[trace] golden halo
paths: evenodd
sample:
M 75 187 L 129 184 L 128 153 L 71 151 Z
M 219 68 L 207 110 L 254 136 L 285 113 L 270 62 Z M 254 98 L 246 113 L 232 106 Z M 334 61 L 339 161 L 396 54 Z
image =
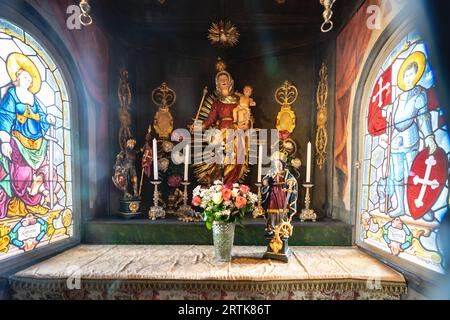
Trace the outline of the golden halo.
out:
M 426 65 L 426 59 L 425 55 L 421 52 L 414 52 L 404 61 L 399 71 L 398 76 L 398 86 L 401 90 L 405 91 L 409 91 L 415 87 L 422 77 L 425 71 Z M 416 76 L 414 79 L 413 84 L 411 88 L 407 88 L 406 84 L 404 82 L 404 75 L 406 70 L 412 63 L 416 63 L 418 67 L 418 71 Z
M 32 85 L 28 90 L 34 94 L 40 91 L 41 85 L 41 77 L 39 72 L 35 64 L 26 56 L 20 53 L 11 53 L 7 59 L 7 69 L 9 76 L 13 82 L 17 82 L 17 73 L 19 70 L 23 70 L 29 73 L 32 78 Z

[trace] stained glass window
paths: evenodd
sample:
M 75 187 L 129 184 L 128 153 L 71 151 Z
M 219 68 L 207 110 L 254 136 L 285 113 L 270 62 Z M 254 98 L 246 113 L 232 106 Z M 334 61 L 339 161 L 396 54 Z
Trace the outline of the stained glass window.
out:
M 447 213 L 449 202 L 449 167 L 450 143 L 448 127 L 443 118 L 444 109 L 437 99 L 435 78 L 428 57 L 427 47 L 418 33 L 412 32 L 399 43 L 384 63 L 372 85 L 370 98 L 366 103 L 365 133 L 361 201 L 359 241 L 383 251 L 413 265 L 437 272 L 443 273 L 441 243 L 439 228 Z
M 71 104 L 60 69 L 43 47 L 27 32 L 5 20 L 0 19 L 0 261 L 73 237 L 72 176 L 72 165 L 70 111 Z

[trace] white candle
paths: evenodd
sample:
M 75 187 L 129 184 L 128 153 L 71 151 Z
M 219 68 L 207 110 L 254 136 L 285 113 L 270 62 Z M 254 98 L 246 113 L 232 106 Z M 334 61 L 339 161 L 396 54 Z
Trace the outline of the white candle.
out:
M 189 144 L 185 146 L 184 155 L 185 153 L 184 170 L 184 181 L 188 181 L 188 170 L 190 155 L 190 146 Z
M 311 142 L 309 142 L 307 148 L 307 162 L 306 179 L 306 183 L 310 183 L 311 181 L 311 167 L 312 147 Z
M 259 145 L 258 162 L 258 178 L 257 182 L 260 183 L 261 183 L 262 179 L 262 164 L 263 150 L 263 146 L 261 145 Z
M 157 140 L 155 139 L 153 139 L 153 165 L 154 181 L 157 181 L 158 179 L 158 166 L 157 149 Z

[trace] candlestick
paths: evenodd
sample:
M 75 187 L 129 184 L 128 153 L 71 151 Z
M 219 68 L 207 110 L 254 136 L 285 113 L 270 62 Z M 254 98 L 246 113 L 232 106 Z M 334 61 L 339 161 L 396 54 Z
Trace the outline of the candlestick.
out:
M 311 142 L 309 142 L 307 148 L 307 164 L 306 179 L 306 183 L 310 183 L 311 181 L 311 163 L 312 159 L 311 154 L 312 147 Z
M 184 152 L 185 156 L 184 165 L 184 181 L 188 181 L 188 168 L 190 156 L 190 145 L 186 145 L 185 148 Z
M 160 206 L 159 205 L 159 196 L 158 185 L 161 184 L 161 181 L 153 181 L 151 182 L 154 186 L 153 206 L 150 209 L 148 213 L 149 217 L 149 219 L 154 220 L 159 219 L 157 218 L 164 219 L 165 217 L 165 210 Z
M 260 183 L 261 183 L 262 179 L 262 164 L 263 150 L 263 146 L 261 145 L 259 145 L 258 162 L 258 178 L 257 182 Z
M 157 140 L 155 139 L 153 139 L 153 168 L 154 180 L 157 181 L 158 179 L 158 165 L 157 148 Z
M 254 210 L 253 213 L 253 218 L 255 218 L 255 219 L 261 216 L 264 216 L 265 212 L 263 207 L 262 206 L 262 202 L 261 189 L 262 185 L 263 184 L 259 183 L 254 184 L 257 186 L 258 190 L 258 200 L 257 205 Z
M 179 216 L 179 220 L 186 222 L 190 222 L 201 221 L 201 218 L 198 213 L 194 211 L 190 205 L 188 203 L 188 187 L 191 183 L 187 181 L 180 183 L 184 186 L 183 199 L 183 205 L 181 205 L 177 211 L 177 215 Z
M 300 218 L 301 222 L 311 220 L 316 223 L 317 215 L 311 207 L 310 209 L 311 198 L 310 191 L 313 187 L 315 185 L 306 183 L 307 184 L 303 184 L 303 186 L 306 190 L 305 197 L 305 209 L 303 209 L 300 215 Z

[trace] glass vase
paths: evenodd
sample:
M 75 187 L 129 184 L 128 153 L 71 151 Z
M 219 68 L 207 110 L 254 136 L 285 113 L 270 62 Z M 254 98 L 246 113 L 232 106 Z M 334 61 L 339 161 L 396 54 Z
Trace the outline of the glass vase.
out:
M 234 241 L 235 225 L 234 223 L 228 223 L 220 221 L 214 221 L 212 229 L 213 233 L 213 238 L 215 254 L 215 261 L 220 262 L 227 262 L 231 261 L 231 253 Z

